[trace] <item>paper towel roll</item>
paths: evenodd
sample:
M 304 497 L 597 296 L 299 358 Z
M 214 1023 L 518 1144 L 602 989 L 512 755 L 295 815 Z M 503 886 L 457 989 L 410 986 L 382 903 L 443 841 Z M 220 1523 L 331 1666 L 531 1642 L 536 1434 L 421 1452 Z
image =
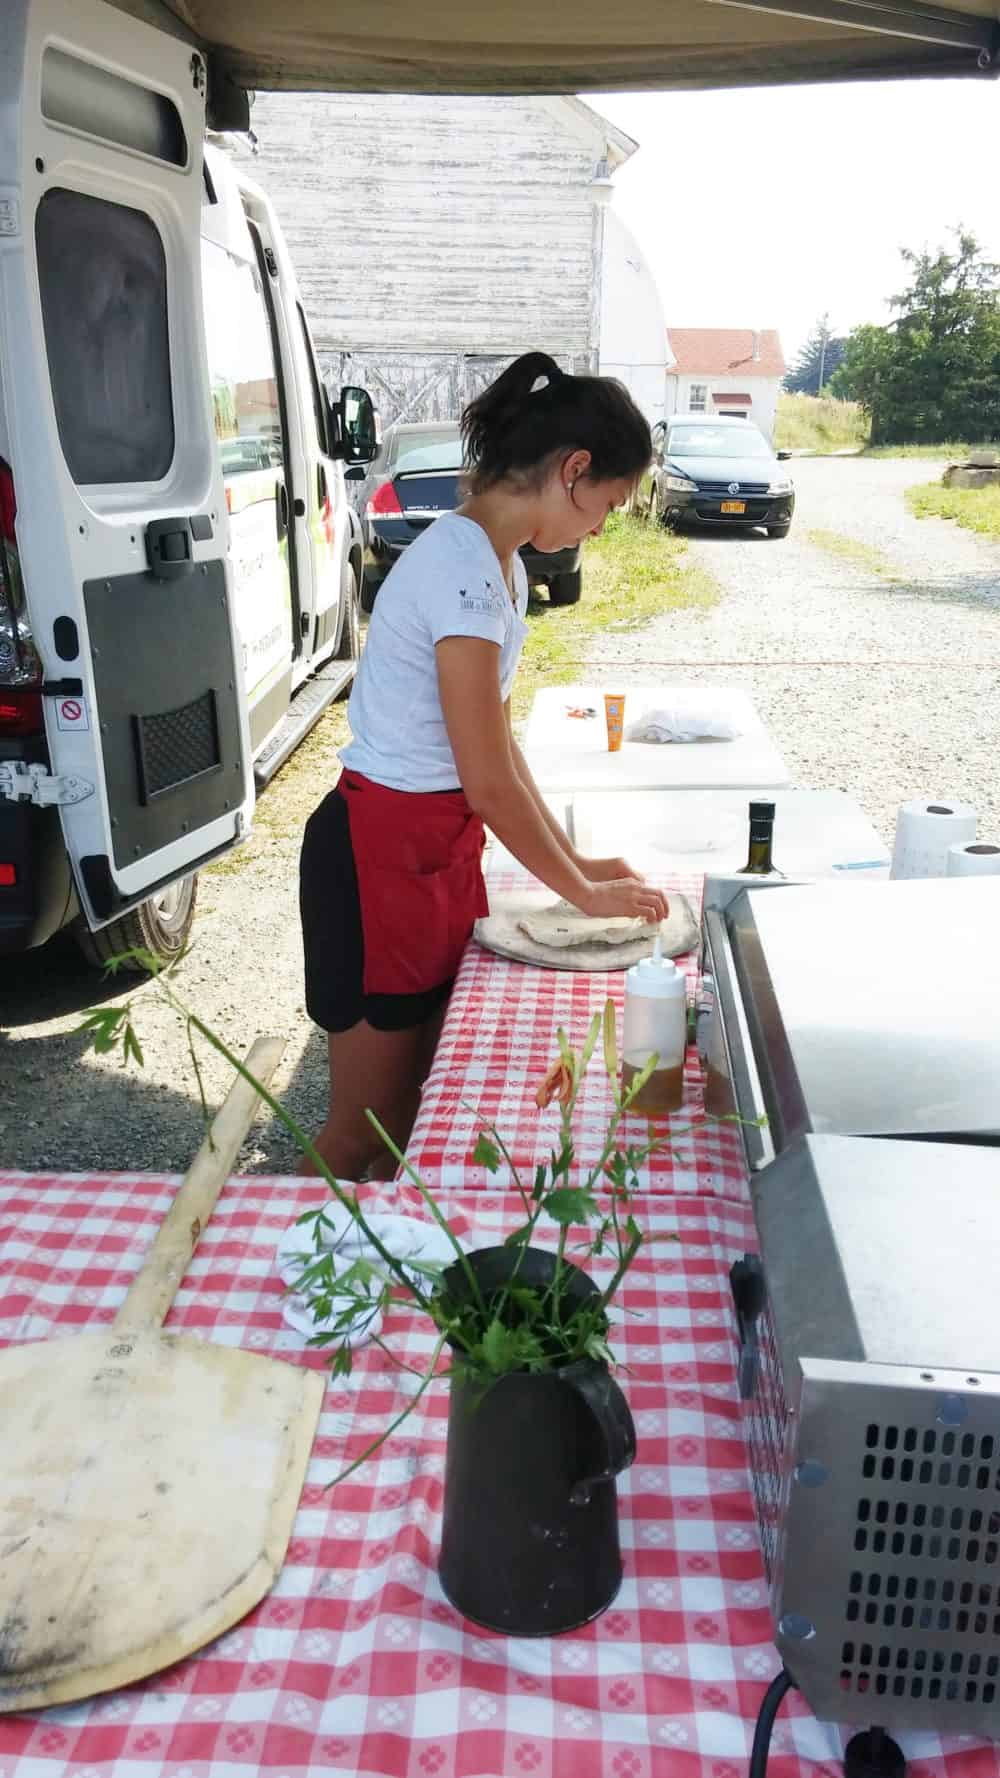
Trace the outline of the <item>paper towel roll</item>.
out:
M 1000 845 L 986 842 L 975 842 L 963 844 L 953 844 L 948 848 L 947 863 L 947 876 L 952 877 L 963 877 L 985 875 L 1000 875 Z
M 942 877 L 947 874 L 948 852 L 950 846 L 971 842 L 976 838 L 977 814 L 970 806 L 953 799 L 943 798 L 937 801 L 914 800 L 906 803 L 899 810 L 890 876 L 895 879 Z

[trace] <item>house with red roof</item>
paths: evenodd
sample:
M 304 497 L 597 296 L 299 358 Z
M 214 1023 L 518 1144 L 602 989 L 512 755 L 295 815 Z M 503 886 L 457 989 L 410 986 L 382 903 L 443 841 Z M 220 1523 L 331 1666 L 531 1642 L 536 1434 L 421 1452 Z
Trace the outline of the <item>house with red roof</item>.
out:
M 770 440 L 773 436 L 778 395 L 786 367 L 777 330 L 766 330 L 667 327 L 669 353 L 666 380 L 666 413 L 731 414 L 751 419 Z

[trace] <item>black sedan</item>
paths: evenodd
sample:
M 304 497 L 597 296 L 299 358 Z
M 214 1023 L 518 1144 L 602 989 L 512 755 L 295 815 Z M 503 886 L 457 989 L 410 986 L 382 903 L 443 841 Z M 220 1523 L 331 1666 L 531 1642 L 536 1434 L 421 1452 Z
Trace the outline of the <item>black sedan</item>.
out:
M 362 518 L 365 543 L 365 565 L 361 603 L 370 614 L 380 585 L 402 551 L 442 512 L 453 510 L 460 503 L 461 441 L 459 426 L 453 422 L 396 425 L 387 430 L 378 455 L 368 470 L 355 477 L 349 469 L 347 477 L 360 483 L 353 501 Z M 581 587 L 580 546 L 547 555 L 526 546 L 520 551 L 531 585 L 546 585 L 552 605 L 571 605 L 579 600 Z
M 787 537 L 796 501 L 792 481 L 782 465 L 791 453 L 774 450 L 756 426 L 743 419 L 715 416 L 677 415 L 653 428 L 654 457 L 639 496 L 651 516 L 671 526 L 704 524 L 744 528 L 764 527 L 771 538 Z

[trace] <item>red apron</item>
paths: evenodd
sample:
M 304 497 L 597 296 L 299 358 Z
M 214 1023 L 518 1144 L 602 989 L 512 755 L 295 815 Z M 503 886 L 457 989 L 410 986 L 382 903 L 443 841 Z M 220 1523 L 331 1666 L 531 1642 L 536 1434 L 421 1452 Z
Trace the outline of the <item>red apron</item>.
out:
M 359 892 L 364 948 L 363 991 L 372 994 L 420 994 L 453 978 L 476 919 L 489 912 L 481 865 L 485 834 L 482 821 L 474 815 L 462 790 L 415 794 L 391 789 L 345 768 L 338 784 L 346 803 Z

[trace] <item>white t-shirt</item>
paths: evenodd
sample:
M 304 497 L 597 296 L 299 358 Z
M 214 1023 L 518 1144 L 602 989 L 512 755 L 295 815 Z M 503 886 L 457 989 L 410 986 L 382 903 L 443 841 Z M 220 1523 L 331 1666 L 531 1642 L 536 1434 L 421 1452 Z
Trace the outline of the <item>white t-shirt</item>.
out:
M 461 635 L 496 642 L 500 699 L 508 698 L 527 630 L 528 579 L 519 554 L 514 557 L 516 610 L 488 535 L 476 522 L 454 513 L 444 513 L 404 551 L 379 590 L 348 710 L 353 739 L 340 755 L 347 766 L 381 784 L 401 790 L 423 792 L 458 788 L 460 781 L 440 704 L 435 647 L 444 638 Z

